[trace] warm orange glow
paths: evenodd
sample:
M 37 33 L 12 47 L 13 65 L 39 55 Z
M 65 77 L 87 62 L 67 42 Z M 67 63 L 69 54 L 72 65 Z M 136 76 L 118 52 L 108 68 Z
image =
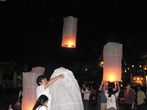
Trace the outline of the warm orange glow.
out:
M 22 110 L 32 110 L 35 104 L 35 102 L 33 103 L 29 102 L 31 103 L 25 102 L 27 103 L 23 102 L 22 105 L 23 103 Z
M 147 65 L 145 65 L 143 66 L 144 70 L 147 70 Z
M 100 63 L 101 68 L 102 67 L 103 67 L 104 62 L 102 60 Z
M 103 69 L 103 81 L 111 81 L 109 82 L 117 81 L 121 81 L 121 75 L 122 71 L 121 69 L 122 53 L 122 44 L 119 44 L 114 42 L 110 42 L 108 43 L 104 46 L 103 55 L 104 62 Z
M 70 16 L 67 17 L 66 18 L 65 16 L 63 25 L 62 38 L 62 42 L 61 46 L 63 47 L 70 48 L 75 48 L 76 46 L 76 42 L 77 28 L 77 18 Z
M 36 67 L 31 69 L 33 70 L 30 72 L 24 72 L 23 75 L 23 91 L 22 106 L 22 110 L 32 110 L 33 106 L 34 107 L 36 100 L 36 89 L 38 85 L 36 84 L 36 80 L 39 75 L 44 74 L 45 69 L 42 67 Z
M 134 84 L 138 84 L 143 85 L 143 80 L 144 78 L 140 76 L 134 76 L 133 78 L 133 82 Z
M 70 36 L 63 36 L 62 39 L 62 46 L 61 44 L 62 47 L 71 48 L 75 48 L 76 46 L 76 36 L 72 36 L 68 35 Z
M 107 70 L 109 71 L 105 71 L 103 75 L 103 81 L 111 81 L 109 82 L 117 81 L 121 81 L 121 75 L 120 74 L 116 74 L 115 71 L 111 71 Z

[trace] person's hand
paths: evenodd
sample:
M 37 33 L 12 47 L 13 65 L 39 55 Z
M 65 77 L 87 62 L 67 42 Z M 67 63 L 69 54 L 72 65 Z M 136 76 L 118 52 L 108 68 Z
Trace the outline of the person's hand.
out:
M 114 81 L 115 86 L 117 83 L 117 81 Z
M 120 81 L 114 81 L 115 86 L 117 84 L 118 86 L 119 82 Z
M 108 82 L 109 81 L 103 81 L 103 83 L 105 86 Z
M 57 77 L 61 78 L 64 78 L 64 74 L 61 74 Z
M 134 108 L 134 104 L 132 104 L 131 109 L 133 110 Z
M 124 100 L 124 98 L 120 98 L 120 101 Z
M 104 83 L 104 81 L 102 81 L 101 84 L 102 86 Z

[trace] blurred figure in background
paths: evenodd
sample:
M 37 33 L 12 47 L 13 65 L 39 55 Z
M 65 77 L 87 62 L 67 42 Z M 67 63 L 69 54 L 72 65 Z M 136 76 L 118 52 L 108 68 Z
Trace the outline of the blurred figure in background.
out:
M 141 90 L 141 86 L 137 86 L 137 109 L 139 110 L 143 110 L 143 104 L 145 103 L 144 100 L 146 98 L 145 93 Z
M 131 85 L 129 84 L 127 84 L 124 91 L 124 98 L 119 99 L 122 100 L 124 100 L 125 104 L 124 105 L 124 110 L 130 110 L 134 109 L 135 100 L 135 96 L 133 91 L 131 89 Z
M 83 86 L 82 91 L 83 95 L 84 93 L 83 102 L 84 106 L 84 110 L 89 110 L 89 101 L 90 93 L 90 89 L 88 85 L 87 87 L 84 83 L 84 85 L 81 86 Z
M 4 105 L 4 110 L 14 110 L 12 108 L 12 104 L 10 102 L 6 102 Z
M 97 105 L 98 95 L 96 90 L 94 89 L 92 94 L 91 92 L 90 98 L 91 110 L 97 110 Z

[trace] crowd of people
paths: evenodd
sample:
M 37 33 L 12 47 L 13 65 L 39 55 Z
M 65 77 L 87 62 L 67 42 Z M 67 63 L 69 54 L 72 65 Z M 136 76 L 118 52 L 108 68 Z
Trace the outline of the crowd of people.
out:
M 95 86 L 87 84 L 82 84 L 80 88 L 81 92 L 82 99 L 84 108 L 84 110 L 120 110 L 119 103 L 118 101 L 120 101 L 124 102 L 123 110 L 133 110 L 131 109 L 138 110 L 143 110 L 144 104 L 145 104 L 146 94 L 141 90 L 141 86 L 137 86 L 136 90 L 132 89 L 130 84 L 126 84 L 124 89 L 120 88 L 120 83 L 117 81 L 113 81 L 115 82 L 111 83 L 107 81 L 102 81 L 100 85 L 99 86 Z M 36 90 L 36 102 L 32 110 L 50 110 L 51 104 L 51 96 L 49 88 L 49 86 L 59 79 L 62 78 L 64 78 L 64 75 L 62 74 L 58 76 L 49 80 L 43 75 L 40 75 L 36 80 L 36 84 L 37 82 L 38 86 Z M 20 90 L 17 103 L 14 105 L 16 106 L 15 109 L 13 108 L 11 103 L 10 102 L 6 102 L 4 108 L 4 110 L 19 110 L 21 109 L 22 97 L 22 90 Z
M 83 97 L 84 110 L 120 110 L 119 103 L 119 102 L 123 102 L 123 108 L 121 107 L 122 110 L 143 110 L 145 104 L 146 96 L 144 91 L 140 89 L 142 88 L 142 87 L 138 85 L 135 90 L 131 88 L 131 84 L 126 84 L 124 89 L 121 89 L 120 87 L 120 83 L 118 81 L 114 81 L 114 83 L 110 83 L 107 81 L 102 81 L 98 89 L 93 89 L 93 86 L 91 89 L 89 85 L 82 84 L 81 92 Z M 93 103 L 93 102 L 95 102 L 94 106 Z M 121 95 L 120 93 L 121 91 Z M 95 94 L 97 95 L 94 95 Z

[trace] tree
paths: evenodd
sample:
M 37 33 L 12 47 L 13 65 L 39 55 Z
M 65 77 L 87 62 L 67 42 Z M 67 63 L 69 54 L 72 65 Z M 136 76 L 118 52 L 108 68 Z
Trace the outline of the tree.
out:
M 2 80 L 5 79 L 12 80 L 14 77 L 13 76 L 15 72 L 15 78 L 16 76 L 16 75 L 21 74 L 23 70 L 23 65 L 19 62 L 15 60 L 12 60 L 8 62 L 0 62 L 0 85 L 2 85 Z M 13 81 L 14 82 L 16 83 L 16 81 Z M 15 84 L 14 84 L 12 85 L 17 85 Z M 16 80 L 16 78 L 14 79 Z

